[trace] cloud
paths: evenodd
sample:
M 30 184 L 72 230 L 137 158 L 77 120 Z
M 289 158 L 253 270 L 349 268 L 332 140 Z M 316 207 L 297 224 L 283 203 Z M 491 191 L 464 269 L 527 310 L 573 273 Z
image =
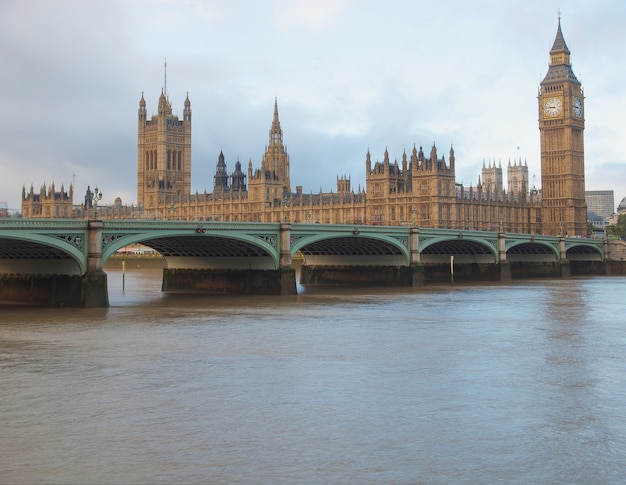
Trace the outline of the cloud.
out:
M 352 2 L 348 0 L 278 0 L 274 2 L 267 2 L 273 7 L 274 25 L 277 29 L 289 31 L 302 28 L 318 29 L 338 25 L 343 16 L 348 10 Z

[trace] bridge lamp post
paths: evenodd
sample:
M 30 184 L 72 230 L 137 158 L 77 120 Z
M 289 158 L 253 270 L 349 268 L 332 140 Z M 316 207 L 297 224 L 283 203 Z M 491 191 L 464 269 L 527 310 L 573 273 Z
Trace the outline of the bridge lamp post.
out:
M 173 203 L 168 207 L 168 212 L 170 215 L 170 219 L 173 219 L 173 215 L 175 214 L 176 210 L 176 208 Z
M 503 222 L 504 218 L 501 214 L 499 217 L 499 232 L 502 233 L 503 231 Z
M 559 236 L 562 237 L 563 237 L 564 233 L 563 232 L 564 223 L 561 219 L 560 224 L 560 232 Z
M 100 192 L 97 186 L 96 186 L 94 190 L 93 196 L 92 196 L 94 208 L 94 219 L 97 219 L 98 216 L 97 211 L 97 206 L 98 202 L 102 199 L 102 192 Z
M 284 222 L 287 223 L 288 217 L 286 212 L 286 208 L 290 206 L 289 200 L 285 197 L 282 202 L 283 218 Z
M 413 227 L 417 227 L 417 218 L 418 210 L 416 206 L 413 206 L 410 211 L 411 215 L 412 213 Z

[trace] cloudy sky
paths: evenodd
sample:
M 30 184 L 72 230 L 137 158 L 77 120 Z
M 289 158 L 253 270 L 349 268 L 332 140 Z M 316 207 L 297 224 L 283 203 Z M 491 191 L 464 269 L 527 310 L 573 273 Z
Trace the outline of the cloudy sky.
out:
M 55 182 L 57 189 L 75 182 L 75 203 L 79 203 L 88 185 L 100 187 L 108 205 L 118 196 L 127 204 L 136 203 L 137 109 L 143 91 L 149 114 L 156 113 L 158 98 L 165 83 L 164 61 L 167 57 L 167 92 L 175 112 L 182 116 L 184 98 L 189 94 L 193 116 L 192 153 L 192 191 L 211 191 L 218 155 L 222 149 L 230 172 L 237 160 L 259 167 L 269 134 L 275 97 L 291 163 L 292 189 L 301 184 L 305 191 L 335 190 L 337 176 L 350 176 L 354 190 L 365 184 L 365 155 L 369 148 L 373 161 L 382 160 L 386 147 L 393 161 L 420 144 L 426 152 L 435 142 L 440 154 L 455 148 L 457 182 L 475 186 L 483 163 L 507 163 L 519 157 L 528 164 L 532 184 L 541 185 L 537 89 L 547 70 L 559 14 L 575 73 L 584 86 L 586 100 L 585 161 L 587 190 L 614 190 L 616 206 L 626 194 L 626 122 L 626 3 L 622 0 L 440 0 L 434 3 L 418 0 L 1 0 L 0 5 L 0 164 L 0 200 L 19 210 L 22 188 Z

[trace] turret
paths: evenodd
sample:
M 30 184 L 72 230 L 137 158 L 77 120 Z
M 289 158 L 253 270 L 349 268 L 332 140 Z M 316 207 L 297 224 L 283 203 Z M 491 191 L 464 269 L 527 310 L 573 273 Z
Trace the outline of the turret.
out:
M 222 150 L 218 157 L 218 162 L 216 168 L 216 172 L 214 178 L 214 192 L 223 192 L 228 191 L 228 177 L 226 168 L 225 158 Z
M 242 170 L 241 164 L 238 159 L 235 165 L 235 171 L 231 175 L 231 191 L 238 191 L 242 192 L 246 191 L 245 175 Z
M 142 90 L 142 93 L 141 98 L 139 104 L 138 117 L 139 123 L 145 122 L 147 118 L 146 107 L 146 102 L 144 98 L 144 94 Z
M 188 91 L 187 94 L 184 104 L 183 118 L 185 122 L 190 122 L 191 120 L 191 114 L 190 101 L 188 95 Z

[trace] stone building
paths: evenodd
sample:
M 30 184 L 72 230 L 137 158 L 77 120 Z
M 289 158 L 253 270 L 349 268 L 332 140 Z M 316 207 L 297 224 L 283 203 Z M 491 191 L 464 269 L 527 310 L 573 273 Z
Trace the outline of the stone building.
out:
M 542 204 L 542 231 L 548 234 L 580 235 L 587 236 L 587 214 L 585 198 L 584 153 L 584 96 L 581 85 L 574 74 L 570 60 L 570 52 L 563 37 L 559 18 L 557 33 L 550 55 L 549 70 L 540 85 L 538 99 L 541 154 Z
M 62 184 L 60 191 L 56 191 L 54 181 L 48 188 L 45 183 L 40 188 L 39 192 L 35 192 L 32 183 L 27 194 L 25 186 L 22 190 L 22 217 L 27 218 L 68 218 L 73 216 L 73 187 L 70 183 L 69 191 L 66 191 Z
M 416 147 L 392 161 L 386 149 L 381 161 L 373 161 L 369 149 L 365 155 L 366 187 L 354 190 L 349 176 L 337 177 L 335 191 L 304 194 L 300 184 L 292 191 L 290 158 L 284 143 L 276 99 L 266 148 L 259 169 L 249 159 L 246 173 L 237 159 L 232 173 L 222 151 L 218 155 L 212 192 L 191 193 L 191 105 L 188 95 L 185 100 L 182 121 L 172 114 L 172 108 L 164 91 L 159 98 L 157 114 L 148 119 L 144 95 L 140 98 L 138 117 L 137 206 L 98 206 L 99 218 L 132 218 L 269 222 L 283 221 L 350 224 L 415 225 L 430 227 L 552 234 L 586 235 L 586 211 L 584 186 L 583 95 L 580 83 L 573 74 L 570 62 L 570 53 L 564 40 L 559 19 L 556 37 L 550 53 L 549 69 L 539 88 L 538 102 L 541 149 L 541 191 L 529 186 L 527 165 L 518 160 L 507 166 L 507 190 L 504 189 L 502 168 L 499 163 L 484 165 L 476 187 L 464 187 L 456 181 L 454 148 L 450 148 L 446 159 L 433 144 L 428 152 Z M 38 212 L 30 210 L 27 217 L 53 217 L 54 211 Z M 33 194 L 23 193 L 23 208 L 32 205 Z M 88 209 L 73 211 L 75 217 L 90 217 Z
M 185 100 L 182 121 L 172 114 L 172 108 L 165 92 L 162 92 L 158 103 L 158 113 L 148 120 L 146 108 L 146 102 L 142 93 L 138 114 L 138 151 L 137 186 L 137 205 L 148 210 L 162 206 L 169 206 L 177 200 L 182 200 L 190 196 L 191 183 L 191 109 L 188 95 Z

